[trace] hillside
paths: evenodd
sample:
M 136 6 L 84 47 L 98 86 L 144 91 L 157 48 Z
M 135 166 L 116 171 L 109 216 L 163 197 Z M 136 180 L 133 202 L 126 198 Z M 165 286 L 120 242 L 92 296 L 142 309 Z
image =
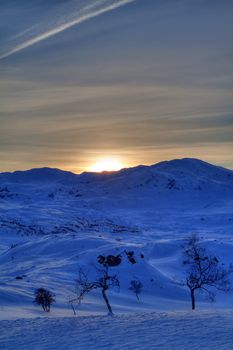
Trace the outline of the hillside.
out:
M 53 312 L 55 316 L 70 315 L 71 311 L 67 301 L 72 296 L 79 268 L 88 269 L 90 276 L 96 275 L 97 256 L 101 255 L 116 254 L 126 250 L 135 252 L 136 265 L 131 265 L 124 257 L 122 265 L 115 269 L 121 283 L 120 290 L 113 290 L 110 294 L 115 312 L 136 311 L 189 309 L 190 305 L 188 290 L 180 284 L 185 272 L 182 266 L 181 248 L 186 238 L 194 232 L 200 235 L 203 242 L 226 264 L 232 263 L 233 193 L 233 171 L 212 165 L 196 159 L 183 159 L 160 163 L 150 166 L 140 166 L 111 173 L 85 173 L 78 175 L 56 169 L 43 168 L 17 172 L 0 174 L 0 227 L 1 233 L 0 254 L 1 274 L 0 294 L 2 318 L 33 317 L 44 314 L 32 304 L 34 290 L 41 286 L 51 289 L 57 296 L 57 302 Z M 104 305 L 97 291 L 88 297 L 81 307 L 80 314 L 104 313 Z M 141 302 L 137 300 L 129 288 L 131 279 L 141 280 L 143 287 Z M 217 294 L 217 307 L 226 307 L 231 304 L 231 295 L 222 296 Z M 212 307 L 200 296 L 200 307 Z

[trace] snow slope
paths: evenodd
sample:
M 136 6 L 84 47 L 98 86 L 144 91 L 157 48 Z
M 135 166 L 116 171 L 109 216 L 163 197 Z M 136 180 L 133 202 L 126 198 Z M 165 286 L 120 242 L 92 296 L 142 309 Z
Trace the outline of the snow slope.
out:
M 34 290 L 39 287 L 45 287 L 56 293 L 56 303 L 52 311 L 53 316 L 70 316 L 72 312 L 67 301 L 74 295 L 75 279 L 80 268 L 85 269 L 91 278 L 97 277 L 97 255 L 119 254 L 126 251 L 134 251 L 137 264 L 129 264 L 124 254 L 121 266 L 111 269 L 120 276 L 120 290 L 112 290 L 109 294 L 115 313 L 156 310 L 186 310 L 190 307 L 189 294 L 185 287 L 180 285 L 185 273 L 182 263 L 181 250 L 185 239 L 194 232 L 198 233 L 209 249 L 219 256 L 222 262 L 227 265 L 233 262 L 232 254 L 233 242 L 232 236 L 233 220 L 233 171 L 212 165 L 196 159 L 183 159 L 156 164 L 152 166 L 141 166 L 110 173 L 85 173 L 78 175 L 56 169 L 43 168 L 11 173 L 0 173 L 0 262 L 1 266 L 0 303 L 1 318 L 36 317 L 44 313 L 32 303 Z M 97 290 L 89 295 L 79 310 L 80 315 L 105 313 L 105 307 Z M 198 300 L 198 308 L 228 308 L 231 304 L 232 295 L 217 294 L 217 304 L 208 305 L 201 295 Z M 131 279 L 141 280 L 143 287 L 139 303 L 129 288 Z

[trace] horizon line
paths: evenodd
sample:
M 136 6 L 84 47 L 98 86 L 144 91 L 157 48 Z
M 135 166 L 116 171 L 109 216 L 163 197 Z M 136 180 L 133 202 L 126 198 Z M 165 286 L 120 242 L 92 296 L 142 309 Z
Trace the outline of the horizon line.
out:
M 204 160 L 199 158 L 189 157 L 185 157 L 181 158 L 174 158 L 166 160 L 159 161 L 155 163 L 147 164 L 140 164 L 132 166 L 123 166 L 121 169 L 117 170 L 113 170 L 93 171 L 89 171 L 85 170 L 79 173 L 71 170 L 66 170 L 61 168 L 55 167 L 45 166 L 29 168 L 22 169 L 11 171 L 0 171 L 0 174 L 8 173 L 12 174 L 18 172 L 25 172 L 33 170 L 37 170 L 46 169 L 56 170 L 69 173 L 76 175 L 81 175 L 86 173 L 93 174 L 100 174 L 115 173 L 119 172 L 123 170 L 131 169 L 141 167 L 149 167 L 157 165 L 161 163 L 168 162 L 177 161 L 188 160 L 192 160 L 206 163 L 214 166 L 223 168 L 228 170 L 233 171 L 233 167 L 231 168 Z

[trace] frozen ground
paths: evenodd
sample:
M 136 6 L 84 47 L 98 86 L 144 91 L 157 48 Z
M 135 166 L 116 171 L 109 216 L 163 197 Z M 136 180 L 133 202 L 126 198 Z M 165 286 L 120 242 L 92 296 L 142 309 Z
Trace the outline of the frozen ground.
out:
M 1 267 L 0 286 L 0 319 L 1 349 L 23 349 L 27 342 L 27 349 L 74 349 L 76 345 L 78 349 L 127 349 L 179 349 L 233 349 L 232 333 L 233 315 L 229 311 L 232 307 L 232 294 L 217 293 L 215 304 L 209 304 L 201 294 L 197 298 L 197 312 L 189 314 L 190 300 L 188 289 L 180 284 L 185 279 L 185 270 L 182 264 L 182 245 L 193 232 L 199 234 L 203 244 L 217 256 L 226 267 L 233 262 L 233 172 L 195 159 L 185 159 L 160 163 L 150 167 L 137 167 L 114 173 L 92 174 L 88 173 L 77 175 L 54 169 L 35 169 L 31 171 L 0 174 L 0 263 Z M 98 289 L 90 294 L 77 309 L 77 316 L 73 317 L 68 300 L 74 297 L 75 280 L 81 267 L 85 270 L 91 279 L 98 276 L 98 266 L 97 259 L 98 255 L 118 254 L 125 251 L 134 251 L 136 264 L 129 264 L 124 254 L 122 263 L 111 270 L 119 276 L 120 288 L 109 291 L 109 297 L 115 314 L 114 318 L 105 317 L 106 309 Z M 33 304 L 34 290 L 40 287 L 47 288 L 56 294 L 56 301 L 49 317 L 38 307 Z M 141 280 L 143 286 L 139 302 L 129 288 L 131 279 Z
M 145 313 L 126 315 L 120 315 L 112 317 L 106 316 L 78 317 L 57 319 L 53 318 L 36 318 L 32 320 L 22 319 L 11 321 L 1 321 L 0 346 L 1 350 L 23 350 L 27 349 L 40 350 L 72 350 L 76 349 L 81 350 L 92 350 L 96 349 L 107 350 L 152 350 L 156 349 L 165 350 L 228 350 L 232 349 L 233 343 L 233 312 L 209 313 L 202 312 L 194 313 L 189 313 L 178 312 L 174 313 Z

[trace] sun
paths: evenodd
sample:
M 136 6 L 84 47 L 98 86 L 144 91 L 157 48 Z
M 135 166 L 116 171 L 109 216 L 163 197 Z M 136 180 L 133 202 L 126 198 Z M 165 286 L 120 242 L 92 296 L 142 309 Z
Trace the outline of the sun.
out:
M 117 171 L 123 168 L 123 165 L 119 159 L 115 158 L 100 158 L 96 163 L 91 166 L 90 166 L 89 170 L 92 172 L 96 172 L 111 171 Z

